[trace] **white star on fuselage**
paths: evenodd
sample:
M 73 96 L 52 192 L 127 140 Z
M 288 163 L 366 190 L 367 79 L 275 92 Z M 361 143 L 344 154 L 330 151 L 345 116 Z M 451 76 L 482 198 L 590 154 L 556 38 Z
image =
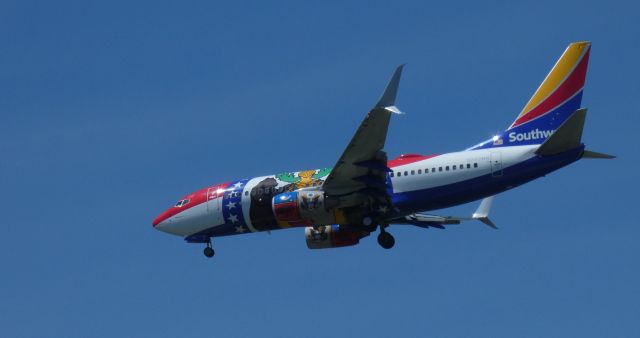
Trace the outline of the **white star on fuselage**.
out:
M 243 233 L 247 230 L 243 227 L 241 226 L 236 226 L 235 228 L 235 232 L 238 233 Z
M 230 214 L 229 219 L 232 223 L 235 223 L 239 221 L 237 215 L 231 215 Z
M 236 203 L 234 202 L 230 202 L 226 205 L 228 209 L 232 209 L 236 207 Z
M 231 188 L 231 190 L 234 190 L 239 188 L 243 185 L 242 184 L 241 182 L 238 182 L 234 184 L 233 185 Z

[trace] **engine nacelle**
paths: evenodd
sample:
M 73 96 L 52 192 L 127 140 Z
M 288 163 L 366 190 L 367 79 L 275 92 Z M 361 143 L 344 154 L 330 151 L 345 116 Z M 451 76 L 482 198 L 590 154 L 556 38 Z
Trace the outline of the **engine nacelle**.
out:
M 272 207 L 275 218 L 281 227 L 304 226 L 311 226 L 321 224 L 345 223 L 344 214 L 340 209 L 335 209 L 327 211 L 324 192 L 320 190 L 304 190 L 302 191 L 285 192 L 274 196 L 272 202 Z
M 307 245 L 309 249 L 318 249 L 351 246 L 358 244 L 360 239 L 369 235 L 369 232 L 361 230 L 346 228 L 339 225 L 325 225 L 327 226 L 311 227 L 305 227 L 305 236 Z

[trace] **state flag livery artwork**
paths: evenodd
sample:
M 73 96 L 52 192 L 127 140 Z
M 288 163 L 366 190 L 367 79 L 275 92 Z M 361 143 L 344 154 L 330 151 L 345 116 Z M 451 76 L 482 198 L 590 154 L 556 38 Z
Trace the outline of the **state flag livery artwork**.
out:
M 244 233 L 250 231 L 246 224 L 243 214 L 241 201 L 243 189 L 248 181 L 247 179 L 243 179 L 230 184 L 224 193 L 224 196 L 222 202 L 222 208 L 223 218 L 225 222 L 223 226 L 219 227 L 219 231 L 222 233 Z

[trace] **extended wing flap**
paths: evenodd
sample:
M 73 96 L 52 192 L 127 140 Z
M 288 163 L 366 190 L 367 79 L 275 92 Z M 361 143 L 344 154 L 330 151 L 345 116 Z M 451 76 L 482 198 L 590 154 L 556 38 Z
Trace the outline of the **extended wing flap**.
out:
M 406 216 L 402 219 L 394 220 L 394 223 L 405 224 L 409 224 L 425 228 L 432 227 L 444 229 L 444 225 L 455 224 L 459 224 L 463 221 L 473 220 L 477 220 L 494 229 L 498 229 L 496 225 L 489 219 L 489 213 L 493 200 L 494 196 L 490 196 L 482 200 L 479 206 L 471 217 L 442 216 L 416 213 Z

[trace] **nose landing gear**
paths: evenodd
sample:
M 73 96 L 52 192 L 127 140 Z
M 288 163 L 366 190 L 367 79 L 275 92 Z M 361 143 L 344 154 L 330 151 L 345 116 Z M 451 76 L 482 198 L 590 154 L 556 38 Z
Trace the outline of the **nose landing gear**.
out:
M 380 246 L 385 249 L 390 249 L 394 246 L 395 242 L 395 240 L 393 236 L 389 233 L 385 231 L 385 227 L 389 225 L 380 225 L 380 233 L 377 238 L 377 240 Z
M 209 241 L 203 252 L 206 257 L 210 258 L 214 256 L 215 252 L 212 247 L 210 239 L 209 240 Z

